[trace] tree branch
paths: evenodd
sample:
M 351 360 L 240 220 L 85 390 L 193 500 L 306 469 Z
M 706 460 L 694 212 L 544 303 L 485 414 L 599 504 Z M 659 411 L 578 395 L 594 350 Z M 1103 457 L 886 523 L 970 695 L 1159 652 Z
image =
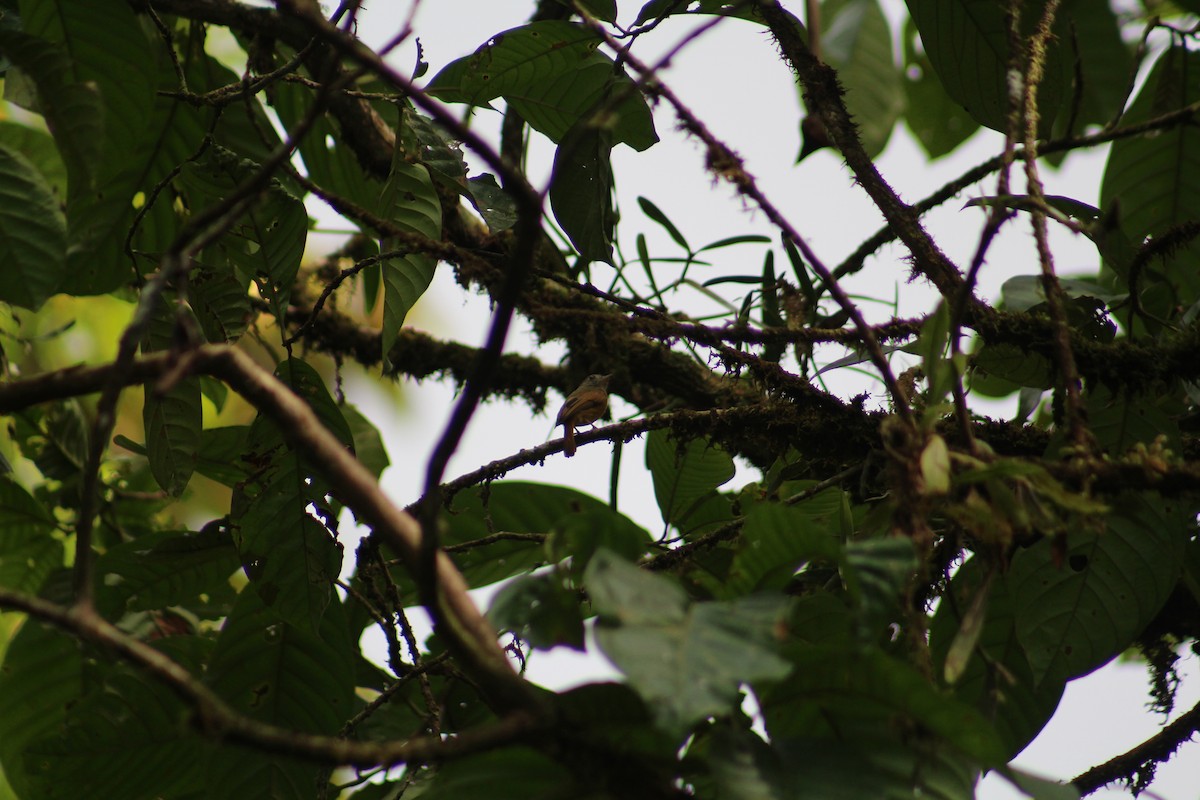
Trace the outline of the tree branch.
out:
M 365 742 L 299 732 L 255 720 L 234 711 L 200 679 L 158 650 L 120 630 L 90 610 L 78 607 L 70 609 L 0 587 L 0 607 L 22 612 L 75 636 L 83 641 L 109 650 L 166 686 L 194 710 L 196 728 L 207 738 L 237 742 L 260 750 L 303 758 L 317 763 L 363 767 L 388 766 L 410 762 L 436 762 L 511 744 L 545 729 L 545 721 L 527 712 L 516 711 L 495 723 L 448 738 L 430 736 L 399 741 Z
M 1143 779 L 1152 777 L 1156 766 L 1169 760 L 1182 744 L 1191 740 L 1200 728 L 1200 703 L 1173 722 L 1165 726 L 1159 733 L 1125 753 L 1105 763 L 1092 768 L 1073 779 L 1071 783 L 1085 796 L 1115 781 L 1124 781 L 1136 786 L 1142 785 Z

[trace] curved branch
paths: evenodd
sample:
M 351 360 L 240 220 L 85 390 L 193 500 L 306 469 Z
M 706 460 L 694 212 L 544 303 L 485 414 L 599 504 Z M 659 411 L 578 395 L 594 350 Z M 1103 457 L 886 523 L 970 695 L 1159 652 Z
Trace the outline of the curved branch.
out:
M 448 738 L 430 736 L 406 740 L 367 742 L 299 732 L 249 718 L 233 710 L 201 680 L 160 651 L 127 634 L 89 610 L 81 608 L 70 609 L 0 587 L 0 608 L 23 612 L 94 645 L 110 650 L 123 660 L 146 672 L 191 706 L 195 714 L 195 723 L 201 734 L 212 739 L 233 741 L 264 751 L 288 755 L 327 765 L 365 767 L 398 765 L 402 763 L 440 761 L 511 744 L 544 729 L 546 724 L 528 712 L 515 712 L 495 723 Z
M 118 363 L 102 367 L 71 369 L 0 387 L 0 412 L 15 410 L 36 402 L 149 379 L 161 374 L 171 381 L 187 373 L 204 373 L 220 377 L 261 412 L 273 418 L 293 446 L 305 454 L 311 464 L 318 465 L 336 496 L 395 551 L 418 578 L 422 543 L 421 527 L 412 516 L 393 505 L 367 470 L 322 424 L 310 406 L 240 350 L 224 345 L 205 345 L 183 354 L 157 353 L 131 362 L 127 367 Z M 462 659 L 464 670 L 482 687 L 485 695 L 501 709 L 542 708 L 542 698 L 512 671 L 491 627 L 468 596 L 466 583 L 449 557 L 439 551 L 432 562 L 440 592 L 427 606 L 454 653 Z

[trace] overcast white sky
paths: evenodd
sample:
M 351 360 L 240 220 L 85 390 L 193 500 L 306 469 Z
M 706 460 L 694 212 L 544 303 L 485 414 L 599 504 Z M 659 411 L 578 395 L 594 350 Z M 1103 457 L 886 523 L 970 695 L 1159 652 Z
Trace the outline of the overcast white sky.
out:
M 799 104 L 794 85 L 765 32 L 750 23 L 727 20 L 677 57 L 664 79 L 717 134 L 745 158 L 751 173 L 827 264 L 836 264 L 883 221 L 834 153 L 824 150 L 797 166 Z M 725 186 L 713 186 L 698 147 L 680 136 L 666 107 L 655 112 L 661 143 L 640 155 L 622 146 L 614 153 L 624 246 L 631 253 L 634 234 L 644 231 L 654 248 L 669 249 L 668 241 L 639 211 L 634 198 L 647 195 L 671 217 L 693 244 L 751 232 L 775 234 Z M 1067 779 L 1126 750 L 1156 731 L 1161 719 L 1146 710 L 1145 677 L 1140 665 L 1113 665 L 1070 685 L 1055 720 L 1015 763 L 1047 777 Z M 399 504 L 409 503 L 419 494 L 426 458 L 454 399 L 448 387 L 432 382 L 404 387 L 402 407 L 364 380 L 351 387 L 351 397 L 374 396 L 364 409 L 383 428 L 394 466 L 384 476 L 384 485 Z M 534 4 L 525 1 L 440 0 L 421 4 L 415 24 L 433 73 L 455 58 L 468 54 L 494 34 L 523 22 Z M 917 200 L 999 150 L 999 136 L 982 133 L 949 158 L 930 164 L 906 131 L 898 130 L 878 163 L 883 174 L 907 201 Z M 480 409 L 448 471 L 448 478 L 545 440 L 553 417 L 530 418 L 526 407 L 489 404 Z M 408 321 L 413 326 L 443 337 L 481 344 L 490 317 L 486 302 L 464 296 L 444 268 Z M 874 297 L 899 295 L 901 316 L 928 311 L 935 296 L 925 284 L 908 284 L 902 250 L 890 246 L 849 288 Z M 612 451 L 602 445 L 585 446 L 570 462 L 556 456 L 542 468 L 524 468 L 509 477 L 571 486 L 606 498 Z M 963 264 L 974 250 L 982 213 L 961 207 L 967 198 L 993 192 L 990 184 L 977 186 L 927 217 L 928 226 L 951 258 Z M 1028 226 L 1012 226 L 992 250 L 981 280 L 981 296 L 995 298 L 1006 277 L 1036 271 Z M 622 511 L 653 531 L 661 524 L 643 459 L 640 440 L 625 446 L 620 492 Z M 614 674 L 602 657 L 555 653 L 534 655 L 529 664 L 536 679 L 553 687 Z M 1047 191 L 1095 203 L 1106 152 L 1071 157 L 1062 171 L 1045 174 Z M 1194 800 L 1200 796 L 1200 745 L 1189 745 L 1161 770 L 1152 791 L 1166 800 Z M 376 47 L 395 33 L 411 4 L 376 1 L 364 12 L 359 34 Z M 1091 245 L 1055 229 L 1053 245 L 1060 273 L 1094 271 L 1096 256 Z M 762 250 L 735 248 L 719 252 L 720 261 L 704 276 L 761 271 Z M 1188 654 L 1178 705 L 1183 712 L 1200 700 L 1200 672 L 1195 655 Z M 517 327 L 507 343 L 510 351 L 533 352 L 546 363 L 555 363 L 562 350 L 537 346 L 525 327 Z M 665 23 L 646 46 L 668 49 L 698 21 Z M 988 778 L 979 791 L 981 800 L 1003 800 L 1022 796 L 1001 780 Z M 883 402 L 877 383 L 841 373 L 843 396 L 866 389 Z M 535 183 L 548 177 L 549 147 L 535 151 L 530 171 Z M 408 71 L 416 59 L 413 41 L 396 50 L 391 63 Z M 493 128 L 499 115 L 482 111 L 476 122 L 481 131 Z M 641 4 L 622 1 L 622 21 L 631 21 Z M 604 286 L 612 269 L 597 264 L 594 280 Z M 1092 796 L 1100 798 L 1128 797 L 1130 793 L 1110 788 Z M 882 0 L 893 18 L 903 7 L 899 0 Z M 753 479 L 753 473 L 742 469 L 732 486 Z M 988 412 L 1011 415 L 1014 402 Z M 617 414 L 633 412 L 617 403 Z

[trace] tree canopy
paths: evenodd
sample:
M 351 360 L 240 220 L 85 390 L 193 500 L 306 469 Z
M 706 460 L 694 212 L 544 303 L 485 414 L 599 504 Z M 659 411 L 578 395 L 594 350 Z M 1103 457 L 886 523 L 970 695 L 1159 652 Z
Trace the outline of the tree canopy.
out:
M 1200 324 L 1200 69 L 1195 0 L 1120 5 L 1094 0 L 907 0 L 905 11 L 873 0 L 648 0 L 542 0 L 512 10 L 511 26 L 451 54 L 421 50 L 418 6 L 374 49 L 359 39 L 363 3 L 280 0 L 268 7 L 229 0 L 0 0 L 0 60 L 6 101 L 0 124 L 0 673 L 0 797 L 231 798 L 973 798 L 980 775 L 995 771 L 1038 800 L 1079 797 L 1117 780 L 1140 792 L 1200 723 L 1194 708 L 1129 752 L 1060 784 L 1009 764 L 1053 717 L 1066 685 L 1127 653 L 1146 663 L 1158 711 L 1173 709 L 1179 658 L 1200 636 Z M 800 96 L 802 113 L 764 112 L 761 124 L 789 132 L 796 180 L 829 152 L 875 214 L 846 222 L 860 245 L 839 263 L 824 261 L 802 219 L 763 188 L 737 150 L 672 90 L 671 59 L 704 48 L 718 25 L 753 25 Z M 515 416 L 554 409 L 589 374 L 608 374 L 614 418 L 575 434 L 580 452 L 612 454 L 608 497 L 557 485 L 566 442 L 557 436 L 454 476 L 446 468 L 482 402 L 504 402 Z M 619 194 L 623 153 L 667 165 L 667 129 L 682 131 L 699 173 L 745 230 L 715 240 L 650 197 Z M 387 452 L 363 385 L 342 380 L 351 371 L 389 388 L 427 379 L 454 387 L 456 400 L 422 422 L 438 434 L 430 451 Z M 903 197 L 875 162 L 903 127 L 934 161 L 985 129 L 995 132 L 992 156 L 925 198 Z M 439 270 L 490 307 L 485 342 L 432 336 L 407 319 Z M 555 692 L 526 679 L 526 658 L 558 646 L 604 653 L 623 678 Z M 1055 189 L 1059 165 L 1107 147 L 1099 197 L 1069 197 Z M 969 254 L 952 254 L 927 223 L 939 207 L 972 205 Z M 401 460 L 425 476 L 418 496 L 387 497 L 378 477 Z M 1058 230 L 1090 243 L 1089 264 L 1063 275 Z M 619 476 L 652 488 L 658 515 L 621 502 Z M 1027 238 L 1019 263 L 994 264 L 994 243 L 1014 229 Z M 894 286 L 927 286 L 925 307 L 902 317 Z M 316 214 L 338 220 L 336 246 L 315 248 Z M 982 275 L 1009 274 L 998 298 L 980 292 Z M 517 324 L 537 341 L 524 353 L 509 340 Z M 467 592 L 500 584 L 486 611 Z M 417 41 L 415 67 L 387 56 Z M 845 390 L 845 375 L 868 376 L 872 391 Z M 539 152 L 553 161 L 546 181 L 529 166 Z M 413 624 L 418 608 L 434 622 L 427 638 Z M 505 478 L 533 465 L 535 480 Z

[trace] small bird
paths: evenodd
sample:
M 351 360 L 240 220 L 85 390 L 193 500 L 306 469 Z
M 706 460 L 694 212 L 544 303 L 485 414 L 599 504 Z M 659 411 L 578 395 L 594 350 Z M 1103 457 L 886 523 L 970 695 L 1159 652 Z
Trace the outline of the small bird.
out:
M 565 442 L 564 455 L 569 458 L 576 453 L 575 430 L 577 426 L 592 424 L 604 414 L 608 405 L 608 393 L 607 388 L 611 375 L 594 374 L 589 376 L 565 400 L 557 415 L 555 425 L 563 425 Z

